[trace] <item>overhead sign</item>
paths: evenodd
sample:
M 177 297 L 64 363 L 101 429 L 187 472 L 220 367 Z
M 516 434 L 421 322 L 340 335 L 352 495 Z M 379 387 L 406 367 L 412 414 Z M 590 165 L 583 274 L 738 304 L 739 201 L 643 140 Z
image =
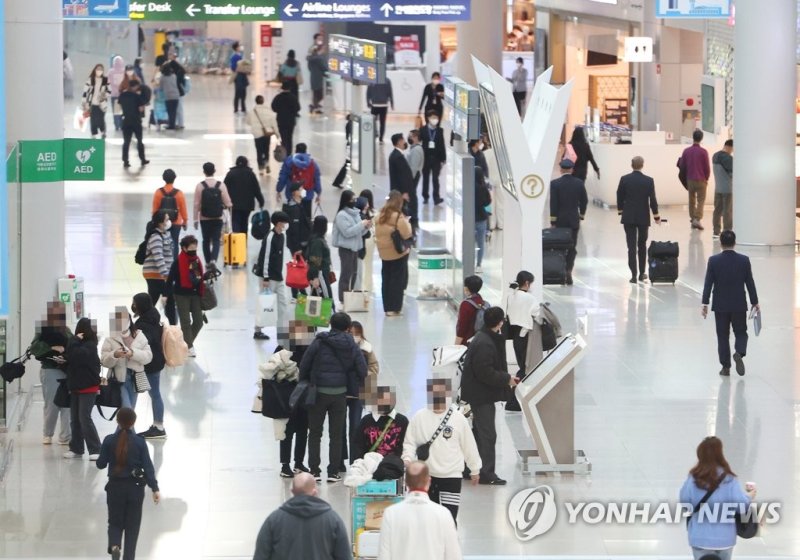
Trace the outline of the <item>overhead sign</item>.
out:
M 104 180 L 105 160 L 105 142 L 101 139 L 60 139 L 52 140 L 20 141 L 19 146 L 20 159 L 19 178 L 21 183 L 58 182 L 66 180 L 95 181 Z
M 692 18 L 697 19 L 728 18 L 732 15 L 731 4 L 731 0 L 656 0 L 656 18 Z
M 111 20 L 118 19 L 127 20 L 129 17 L 129 0 L 63 0 L 63 20 L 85 20 L 89 19 L 102 20 Z
M 345 79 L 368 84 L 386 83 L 386 43 L 370 41 L 343 35 L 331 34 L 328 38 L 328 68 L 330 72 L 338 75 Z
M 457 21 L 470 19 L 471 0 L 462 0 L 458 3 L 447 0 L 430 0 L 426 1 L 410 0 L 344 0 L 336 2 L 305 2 L 301 0 L 280 0 L 280 19 L 286 21 L 377 21 Z
M 234 2 L 226 0 L 171 0 L 149 1 L 131 0 L 129 8 L 131 20 L 164 21 L 279 21 L 279 0 L 238 0 Z

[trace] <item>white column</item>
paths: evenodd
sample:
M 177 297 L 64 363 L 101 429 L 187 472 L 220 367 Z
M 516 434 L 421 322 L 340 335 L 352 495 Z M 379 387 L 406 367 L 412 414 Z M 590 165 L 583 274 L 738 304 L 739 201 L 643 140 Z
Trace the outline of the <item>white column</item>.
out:
M 425 80 L 429 81 L 432 73 L 440 71 L 441 67 L 441 56 L 440 52 L 441 36 L 440 24 L 437 22 L 430 22 L 425 24 Z
M 304 90 L 308 89 L 309 78 L 306 58 L 309 48 L 312 44 L 314 34 L 320 32 L 320 26 L 318 22 L 283 22 L 282 49 L 285 57 L 289 50 L 295 50 L 296 58 L 302 69 L 304 80 L 304 85 L 299 89 Z
M 796 55 L 797 32 L 796 27 L 797 6 L 795 1 L 770 2 L 767 10 L 762 0 L 738 0 L 736 7 L 735 48 L 734 123 L 735 160 L 733 186 L 734 218 L 733 222 L 738 242 L 744 244 L 787 245 L 795 242 L 796 181 L 795 176 L 795 137 Z
M 503 11 L 504 5 L 503 0 L 481 0 L 472 2 L 471 9 L 471 20 L 457 23 L 457 43 L 456 76 L 473 85 L 476 85 L 472 60 L 472 56 L 476 56 L 483 62 L 497 71 L 501 71 L 503 43 L 504 39 Z
M 14 143 L 20 140 L 50 140 L 64 137 L 62 65 L 62 0 L 3 0 L 6 8 L 5 45 L 6 76 L 25 77 L 15 81 L 8 80 L 5 111 L 7 116 L 7 143 Z M 10 300 L 12 313 L 10 320 L 13 331 L 9 337 L 11 354 L 24 349 L 33 337 L 35 322 L 44 315 L 47 302 L 56 296 L 56 280 L 65 273 L 65 247 L 64 183 L 51 183 L 24 184 L 21 217 L 21 243 L 16 234 L 20 223 L 17 217 L 18 187 L 9 184 L 10 269 L 12 276 Z M 23 388 L 28 388 L 39 379 L 36 363 L 32 361 L 28 366 L 30 371 L 21 379 Z M 26 56 L 19 56 L 20 45 L 36 45 L 26 51 Z M 76 91 L 83 83 L 77 78 Z

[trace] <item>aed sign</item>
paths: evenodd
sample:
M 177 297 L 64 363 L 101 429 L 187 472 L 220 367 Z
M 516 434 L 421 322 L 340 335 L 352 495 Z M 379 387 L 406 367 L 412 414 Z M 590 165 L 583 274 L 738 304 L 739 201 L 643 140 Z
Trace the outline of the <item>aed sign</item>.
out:
M 53 140 L 19 141 L 20 160 L 20 179 L 21 183 L 42 182 L 58 182 L 68 180 L 81 180 L 90 181 L 103 180 L 105 168 L 104 141 L 100 139 L 61 139 Z

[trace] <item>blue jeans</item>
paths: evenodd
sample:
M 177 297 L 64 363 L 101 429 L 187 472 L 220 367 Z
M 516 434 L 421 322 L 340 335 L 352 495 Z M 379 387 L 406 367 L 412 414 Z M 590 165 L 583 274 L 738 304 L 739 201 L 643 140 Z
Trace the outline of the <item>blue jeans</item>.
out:
M 488 220 L 484 220 L 482 221 L 477 221 L 475 225 L 476 244 L 477 262 L 477 267 L 481 266 L 483 257 L 485 252 L 485 247 L 487 235 L 488 224 Z
M 151 399 L 152 405 L 153 419 L 154 423 L 163 424 L 164 412 L 164 404 L 162 396 L 160 392 L 160 378 L 161 372 L 146 374 L 150 387 L 149 395 Z M 122 402 L 123 407 L 135 408 L 138 398 L 133 379 L 133 372 L 128 370 L 125 383 L 121 386 Z

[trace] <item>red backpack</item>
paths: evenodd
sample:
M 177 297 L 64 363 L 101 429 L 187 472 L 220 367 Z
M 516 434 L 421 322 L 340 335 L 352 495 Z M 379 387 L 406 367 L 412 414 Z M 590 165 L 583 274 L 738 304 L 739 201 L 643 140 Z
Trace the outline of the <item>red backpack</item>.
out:
M 309 159 L 309 165 L 305 168 L 301 168 L 293 163 L 290 178 L 291 184 L 301 184 L 306 191 L 310 191 L 314 190 L 314 183 L 315 165 L 313 159 Z

